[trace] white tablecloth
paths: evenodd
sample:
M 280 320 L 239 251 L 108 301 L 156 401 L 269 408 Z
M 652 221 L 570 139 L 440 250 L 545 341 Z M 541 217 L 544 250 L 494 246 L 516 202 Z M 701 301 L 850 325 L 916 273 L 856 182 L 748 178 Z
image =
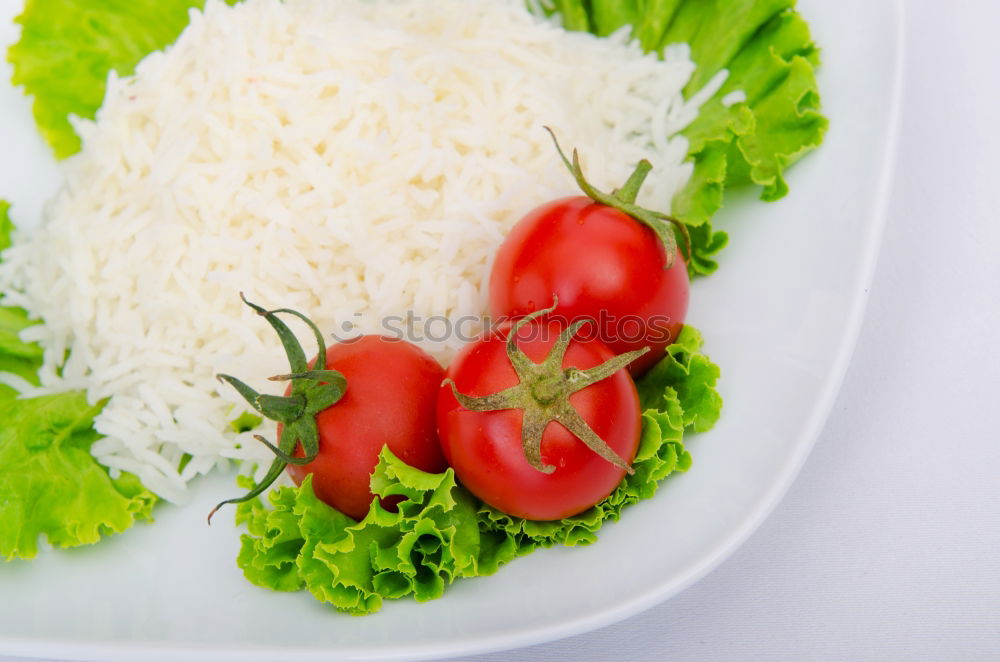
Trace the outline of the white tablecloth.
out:
M 605 629 L 546 645 L 471 659 L 559 661 L 644 660 L 977 660 L 1000 659 L 1000 221 L 1000 3 L 996 0 L 908 1 L 907 66 L 901 146 L 888 227 L 858 348 L 834 411 L 808 463 L 780 507 L 743 548 L 707 578 L 661 606 Z

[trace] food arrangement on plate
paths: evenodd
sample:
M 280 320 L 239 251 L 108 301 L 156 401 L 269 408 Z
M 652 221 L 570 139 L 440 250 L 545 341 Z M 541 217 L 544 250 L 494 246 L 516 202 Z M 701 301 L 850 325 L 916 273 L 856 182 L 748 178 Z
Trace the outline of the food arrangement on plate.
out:
M 279 591 L 302 590 L 350 614 L 374 613 L 386 598 L 434 599 L 457 578 L 485 575 L 540 546 L 594 544 L 599 528 L 691 466 L 684 434 L 707 432 L 720 416 L 719 369 L 703 351 L 702 335 L 686 320 L 690 282 L 713 273 L 727 236 L 710 224 L 727 187 L 761 186 L 764 201 L 785 195 L 784 170 L 820 143 L 825 129 L 814 74 L 819 54 L 791 0 L 567 0 L 526 4 L 518 0 L 207 0 L 144 0 L 121 5 L 91 0 L 29 0 L 21 17 L 22 39 L 8 51 L 15 79 L 33 98 L 38 127 L 63 163 L 64 184 L 37 229 L 15 230 L 6 203 L 0 207 L 0 554 L 7 560 L 34 558 L 41 536 L 55 547 L 83 546 L 152 518 L 159 501 L 184 504 L 197 477 L 238 464 L 243 491 L 228 501 L 245 530 L 236 563 L 251 583 Z

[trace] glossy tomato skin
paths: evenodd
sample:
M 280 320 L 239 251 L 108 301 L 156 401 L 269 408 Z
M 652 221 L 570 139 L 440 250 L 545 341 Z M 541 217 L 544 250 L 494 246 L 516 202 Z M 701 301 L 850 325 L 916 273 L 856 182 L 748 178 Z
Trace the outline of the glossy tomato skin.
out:
M 677 338 L 685 319 L 689 300 L 689 280 L 684 260 L 678 251 L 673 267 L 665 270 L 666 253 L 662 243 L 648 227 L 617 210 L 594 202 L 589 198 L 577 196 L 554 201 L 537 208 L 517 223 L 499 249 L 490 278 L 490 311 L 495 318 L 520 317 L 551 305 L 554 293 L 558 296 L 558 307 L 553 315 L 569 320 L 590 319 L 598 321 L 601 338 L 617 355 L 649 345 L 651 351 L 631 364 L 628 370 L 638 377 L 664 356 L 665 348 Z
M 381 450 L 386 444 L 394 454 L 409 465 L 428 472 L 441 473 L 448 468 L 437 437 L 434 413 L 435 402 L 444 371 L 435 360 L 418 347 L 403 340 L 374 335 L 368 335 L 333 345 L 327 349 L 327 367 L 341 372 L 347 380 L 347 388 L 341 400 L 318 415 L 319 453 L 315 461 L 303 466 L 288 465 L 287 470 L 296 484 L 300 484 L 307 474 L 313 473 L 313 488 L 319 499 L 355 519 L 362 519 L 368 511 L 373 497 L 369 483 Z
M 462 484 L 483 501 L 508 514 L 534 520 L 554 520 L 580 513 L 609 495 L 624 478 L 625 472 L 597 455 L 561 425 L 550 422 L 543 435 L 541 447 L 542 462 L 557 467 L 550 475 L 533 468 L 524 457 L 521 444 L 521 410 L 475 412 L 462 408 L 447 385 L 441 388 L 437 400 L 438 430 L 445 456 Z M 621 371 L 570 396 L 570 402 L 590 426 L 618 455 L 631 463 L 638 446 L 641 430 L 641 416 L 636 386 L 626 371 Z M 452 362 L 446 374 L 463 395 L 482 396 L 517 385 L 518 379 L 505 351 L 508 325 L 491 336 L 467 345 Z M 553 322 L 531 324 L 518 333 L 519 347 L 534 361 L 541 362 L 549 352 L 563 325 Z M 562 367 L 592 368 L 615 356 L 600 340 L 572 341 Z

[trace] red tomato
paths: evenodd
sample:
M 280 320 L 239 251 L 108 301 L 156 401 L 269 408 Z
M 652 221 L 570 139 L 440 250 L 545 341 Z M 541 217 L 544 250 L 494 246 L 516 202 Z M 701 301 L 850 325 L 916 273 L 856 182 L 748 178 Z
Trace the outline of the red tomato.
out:
M 541 461 L 556 468 L 546 474 L 530 465 L 522 449 L 522 410 L 472 411 L 459 405 L 449 385 L 443 385 L 437 397 L 437 425 L 444 453 L 462 484 L 483 501 L 508 514 L 535 520 L 554 520 L 580 513 L 609 495 L 622 480 L 626 472 L 600 456 L 559 423 L 550 421 L 541 438 Z M 638 447 L 641 429 L 641 416 L 636 388 L 626 370 L 619 370 L 610 376 L 570 395 L 568 401 L 590 427 L 623 461 L 631 462 Z M 510 326 L 467 346 L 458 354 L 446 372 L 460 394 L 467 396 L 486 396 L 519 384 L 519 379 L 505 350 Z M 527 324 L 516 333 L 518 347 L 535 363 L 545 360 L 563 326 L 551 321 Z M 615 357 L 614 353 L 598 340 L 571 340 L 561 368 L 591 369 Z
M 313 474 L 313 488 L 318 498 L 355 519 L 362 519 L 368 511 L 373 497 L 369 483 L 381 449 L 386 446 L 405 463 L 427 472 L 442 473 L 447 467 L 436 433 L 434 409 L 437 392 L 443 378 L 443 370 L 435 360 L 415 345 L 398 339 L 369 335 L 333 345 L 327 349 L 327 368 L 341 372 L 347 380 L 346 391 L 340 400 L 317 415 L 319 453 L 314 461 L 303 466 L 288 465 L 287 471 L 299 485 L 307 474 Z
M 596 329 L 600 338 L 616 355 L 649 346 L 651 351 L 630 364 L 629 370 L 635 376 L 640 375 L 664 356 L 664 349 L 676 339 L 684 322 L 689 300 L 689 282 L 685 263 L 679 251 L 672 267 L 665 270 L 666 253 L 662 243 L 651 229 L 622 212 L 582 196 L 552 201 L 532 211 L 517 224 L 500 247 L 490 278 L 490 311 L 495 318 L 523 316 L 551 304 L 555 293 L 559 304 L 552 316 L 566 320 L 591 319 L 598 322 Z

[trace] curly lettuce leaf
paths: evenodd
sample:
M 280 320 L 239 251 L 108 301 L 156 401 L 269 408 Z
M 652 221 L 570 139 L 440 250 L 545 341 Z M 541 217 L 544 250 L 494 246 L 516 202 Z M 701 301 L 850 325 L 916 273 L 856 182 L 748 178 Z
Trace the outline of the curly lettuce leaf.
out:
M 440 474 L 429 474 L 408 466 L 384 448 L 371 480 L 372 491 L 381 497 L 402 496 L 397 512 L 389 512 L 375 498 L 366 517 L 359 523 L 320 501 L 315 495 L 308 475 L 299 488 L 281 487 L 269 493 L 270 508 L 257 499 L 238 505 L 237 522 L 246 525 L 248 532 L 241 537 L 241 548 L 237 561 L 247 579 L 256 585 L 282 591 L 308 590 L 319 600 L 351 614 L 365 614 L 380 610 L 383 600 L 411 596 L 419 602 L 441 597 L 447 585 L 460 577 L 484 574 L 497 566 L 489 564 L 491 549 L 486 549 L 486 563 L 480 566 L 481 542 L 476 517 L 476 501 L 456 483 L 452 469 Z
M 203 7 L 203 0 L 27 0 L 24 11 L 16 20 L 22 27 L 21 39 L 8 50 L 8 59 L 14 67 L 13 84 L 24 86 L 25 91 L 35 99 L 33 110 L 38 127 L 58 158 L 65 158 L 80 150 L 80 141 L 69 121 L 71 115 L 92 119 L 103 102 L 108 73 L 113 69 L 122 76 L 131 74 L 136 64 L 145 56 L 174 42 L 189 21 L 188 9 Z
M 127 473 L 113 480 L 89 453 L 90 446 L 100 437 L 92 428 L 93 419 L 103 405 L 89 405 L 83 393 L 72 392 L 29 399 L 0 398 L 0 552 L 0 556 L 9 561 L 16 558 L 29 559 L 38 555 L 38 539 L 43 535 L 56 547 L 71 547 L 95 543 L 104 536 L 126 530 L 138 520 L 150 519 L 156 498 L 143 487 L 135 476 Z
M 716 388 L 721 370 L 701 350 L 704 342 L 701 333 L 692 326 L 684 326 L 676 342 L 667 348 L 667 355 L 636 383 L 643 409 L 665 412 L 672 411 L 675 402 L 680 408 L 682 428 L 697 432 L 705 432 L 713 427 L 721 414 L 722 399 Z

